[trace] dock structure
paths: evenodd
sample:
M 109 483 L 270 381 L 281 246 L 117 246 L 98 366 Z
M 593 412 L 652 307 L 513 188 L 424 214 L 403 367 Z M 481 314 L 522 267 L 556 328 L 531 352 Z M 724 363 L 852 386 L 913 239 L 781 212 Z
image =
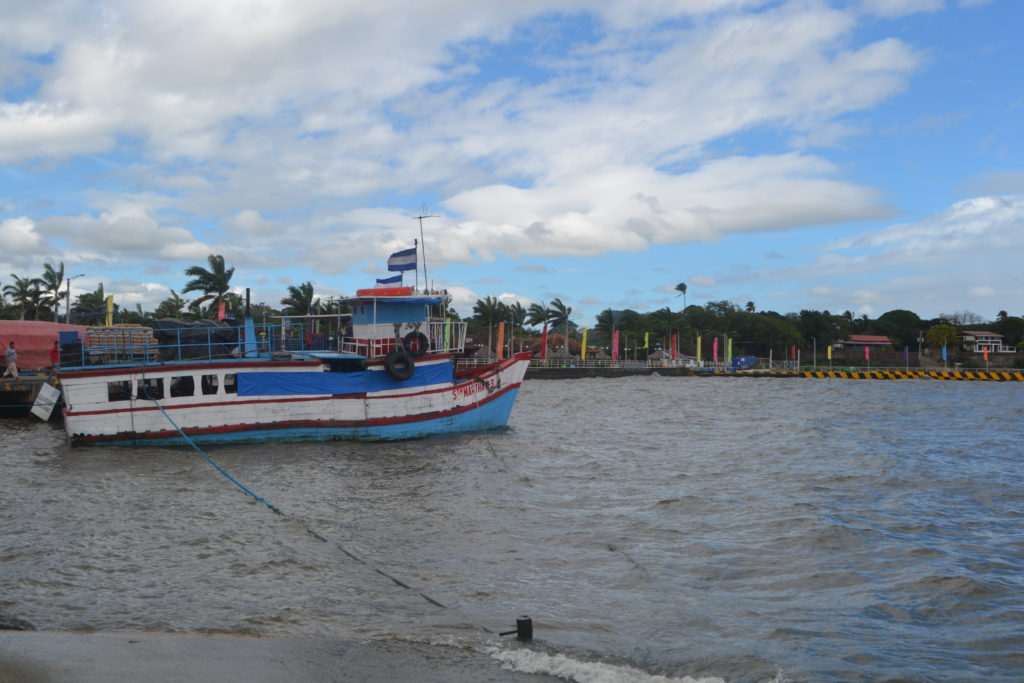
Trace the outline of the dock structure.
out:
M 745 370 L 722 368 L 667 367 L 654 365 L 635 364 L 630 366 L 537 366 L 531 365 L 526 374 L 528 380 L 596 378 L 611 378 L 633 376 L 683 376 L 749 378 L 783 378 L 881 380 L 899 380 L 928 379 L 954 381 L 1024 382 L 1024 370 L 1016 369 L 983 370 L 905 369 L 884 368 L 880 369 L 812 370 L 780 369 L 751 369 Z
M 886 379 L 890 380 L 913 379 L 931 379 L 961 381 L 1024 381 L 1024 371 L 1016 370 L 985 371 L 981 370 L 902 370 L 887 369 L 883 370 L 859 370 L 855 371 L 821 370 L 743 370 L 739 371 L 727 370 L 718 370 L 702 373 L 725 376 L 742 377 L 796 377 L 818 379 L 832 378 L 851 379 Z
M 23 412 L 27 413 L 35 401 L 42 386 L 47 383 L 48 377 L 44 374 L 32 374 L 24 373 L 18 379 L 6 378 L 0 379 L 0 411 L 7 412 Z

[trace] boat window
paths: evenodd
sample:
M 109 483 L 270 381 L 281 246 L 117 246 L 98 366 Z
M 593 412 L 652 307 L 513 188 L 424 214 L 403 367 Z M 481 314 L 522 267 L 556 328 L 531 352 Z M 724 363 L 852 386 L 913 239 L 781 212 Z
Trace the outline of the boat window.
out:
M 108 401 L 126 401 L 131 399 L 131 386 L 130 382 L 126 380 L 116 381 L 107 382 L 108 397 Z
M 202 394 L 209 395 L 217 394 L 219 385 L 218 376 L 216 375 L 203 375 L 200 382 L 201 386 Z
M 181 376 L 179 377 L 172 377 L 170 381 L 170 397 L 194 396 L 195 391 L 195 384 L 193 376 Z
M 329 372 L 360 372 L 366 370 L 366 360 L 363 358 L 332 358 L 324 360 Z
M 137 381 L 136 395 L 140 399 L 164 399 L 164 387 L 163 378 L 146 378 Z
M 231 394 L 237 393 L 236 374 L 224 374 L 224 392 Z

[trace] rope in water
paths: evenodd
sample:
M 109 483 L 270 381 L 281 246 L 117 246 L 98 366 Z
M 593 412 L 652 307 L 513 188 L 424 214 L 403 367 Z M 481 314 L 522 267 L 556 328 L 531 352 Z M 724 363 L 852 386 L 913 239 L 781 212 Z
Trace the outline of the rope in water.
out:
M 302 525 L 305 531 L 318 540 L 326 543 L 330 541 L 301 520 L 289 517 L 278 508 L 241 483 L 217 463 L 196 444 L 169 415 L 157 399 L 153 398 L 146 389 L 146 398 L 154 403 L 168 421 L 189 445 L 220 473 L 245 493 L 261 503 L 280 516 L 296 520 Z M 414 592 L 429 603 L 444 609 L 449 609 L 446 605 L 411 586 L 350 551 L 340 544 L 335 543 L 336 547 L 349 558 L 371 569 L 378 574 L 387 578 L 400 587 Z

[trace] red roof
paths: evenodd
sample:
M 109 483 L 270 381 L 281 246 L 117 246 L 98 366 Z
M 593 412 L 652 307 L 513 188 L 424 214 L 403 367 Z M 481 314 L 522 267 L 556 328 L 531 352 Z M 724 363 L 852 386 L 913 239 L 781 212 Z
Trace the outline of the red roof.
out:
M 987 336 L 988 337 L 1003 337 L 1004 335 L 997 333 L 987 331 L 969 330 L 962 333 L 963 338 L 968 336 L 975 337 Z
M 860 345 L 891 345 L 892 341 L 889 337 L 882 335 L 850 335 L 849 339 L 842 342 L 843 344 Z

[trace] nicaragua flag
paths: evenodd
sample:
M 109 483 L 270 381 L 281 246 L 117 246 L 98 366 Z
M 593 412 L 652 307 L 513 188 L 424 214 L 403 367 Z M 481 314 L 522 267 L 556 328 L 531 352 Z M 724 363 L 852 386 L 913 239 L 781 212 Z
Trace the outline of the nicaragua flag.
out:
M 393 253 L 388 260 L 388 271 L 403 271 L 416 269 L 417 266 L 416 247 L 409 249 Z
M 376 279 L 376 283 L 381 286 L 400 285 L 403 279 L 403 275 L 399 274 L 391 277 L 385 278 L 380 278 Z

